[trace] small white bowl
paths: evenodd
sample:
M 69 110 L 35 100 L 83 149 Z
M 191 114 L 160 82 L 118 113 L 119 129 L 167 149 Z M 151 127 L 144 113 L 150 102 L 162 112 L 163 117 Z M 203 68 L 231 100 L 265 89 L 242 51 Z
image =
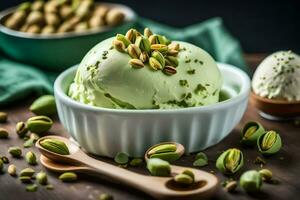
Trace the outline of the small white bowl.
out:
M 114 157 L 117 152 L 125 152 L 134 157 L 142 157 L 147 149 L 151 146 L 158 143 L 166 141 L 173 141 L 183 144 L 187 153 L 200 151 L 219 142 L 231 132 L 233 128 L 237 125 L 246 110 L 250 88 L 250 81 L 246 73 L 235 67 L 227 64 L 217 63 L 223 76 L 224 82 L 222 90 L 231 96 L 229 99 L 209 106 L 162 110 L 156 109 L 139 110 L 117 109 L 112 109 L 89 106 L 78 102 L 68 97 L 66 93 L 70 84 L 74 78 L 77 66 L 72 67 L 61 74 L 55 82 L 54 88 L 59 117 L 62 124 L 76 141 L 87 151 L 93 154 L 110 157 Z

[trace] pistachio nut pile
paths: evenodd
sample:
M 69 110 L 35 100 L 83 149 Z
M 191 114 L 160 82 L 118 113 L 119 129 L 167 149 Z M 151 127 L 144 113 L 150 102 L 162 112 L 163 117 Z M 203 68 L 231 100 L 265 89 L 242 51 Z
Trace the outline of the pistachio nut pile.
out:
M 144 35 L 134 29 L 127 30 L 126 36 L 118 33 L 113 41 L 113 47 L 117 50 L 121 52 L 127 53 L 132 59 L 130 59 L 129 63 L 132 67 L 137 69 L 142 68 L 147 64 L 151 69 L 155 71 L 159 70 L 168 75 L 172 75 L 177 73 L 176 68 L 178 65 L 178 60 L 176 57 L 178 54 L 181 46 L 177 43 L 171 43 L 171 41 L 164 36 L 157 34 L 153 34 L 149 28 L 144 28 Z
M 46 1 L 36 0 L 33 2 L 25 2 L 18 6 L 18 8 L 8 17 L 4 23 L 5 26 L 12 29 L 23 32 L 35 34 L 50 34 L 70 32 L 82 32 L 90 29 L 101 28 L 108 26 L 117 26 L 124 22 L 125 16 L 123 12 L 120 9 L 102 4 L 97 4 L 92 0 L 50 0 Z

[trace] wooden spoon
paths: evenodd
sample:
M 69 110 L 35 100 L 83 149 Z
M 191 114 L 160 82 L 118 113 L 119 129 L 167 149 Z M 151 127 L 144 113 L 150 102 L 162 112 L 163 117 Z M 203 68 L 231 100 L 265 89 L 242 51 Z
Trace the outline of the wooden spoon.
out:
M 171 169 L 172 175 L 176 175 L 186 169 L 190 169 L 195 175 L 195 184 L 188 187 L 178 187 L 174 182 L 172 177 L 158 177 L 139 174 L 128 170 L 93 158 L 84 153 L 81 149 L 68 139 L 60 136 L 46 136 L 39 139 L 36 143 L 37 148 L 40 150 L 41 154 L 51 160 L 50 163 L 42 157 L 41 162 L 45 167 L 51 170 L 63 172 L 64 171 L 73 171 L 89 173 L 97 173 L 107 177 L 140 190 L 158 199 L 205 199 L 211 197 L 216 189 L 218 182 L 217 178 L 213 175 L 204 171 L 191 168 L 171 165 Z M 40 142 L 45 139 L 57 139 L 63 141 L 68 147 L 70 151 L 70 155 L 62 155 L 54 153 L 43 148 L 40 144 Z M 64 163 L 66 164 L 59 164 Z

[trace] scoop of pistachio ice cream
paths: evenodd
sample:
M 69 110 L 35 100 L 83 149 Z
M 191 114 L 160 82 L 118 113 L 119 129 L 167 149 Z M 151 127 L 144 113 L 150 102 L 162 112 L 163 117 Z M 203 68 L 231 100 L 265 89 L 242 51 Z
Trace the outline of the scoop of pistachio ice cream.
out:
M 279 99 L 291 101 L 300 101 L 300 57 L 296 54 L 290 51 L 280 51 L 272 54 L 263 60 L 255 72 L 252 81 L 252 86 L 254 93 L 260 96 L 272 99 Z
M 151 49 L 144 45 L 135 43 L 140 49 L 131 50 L 128 46 L 131 42 L 125 38 L 118 47 L 115 42 L 117 37 L 113 37 L 101 42 L 89 51 L 80 64 L 77 71 L 74 81 L 70 86 L 69 91 L 69 96 L 74 99 L 82 103 L 100 107 L 111 108 L 150 109 L 158 108 L 162 109 L 187 107 L 207 105 L 218 102 L 222 81 L 221 74 L 213 58 L 206 52 L 197 46 L 184 42 L 173 41 L 169 46 L 168 53 L 160 50 L 168 46 L 169 40 L 165 44 L 153 45 L 156 41 L 150 43 Z M 146 52 L 143 59 L 140 52 Z M 177 50 L 170 49 L 177 46 Z M 158 49 L 159 53 L 152 49 Z M 163 55 L 164 59 L 159 58 Z

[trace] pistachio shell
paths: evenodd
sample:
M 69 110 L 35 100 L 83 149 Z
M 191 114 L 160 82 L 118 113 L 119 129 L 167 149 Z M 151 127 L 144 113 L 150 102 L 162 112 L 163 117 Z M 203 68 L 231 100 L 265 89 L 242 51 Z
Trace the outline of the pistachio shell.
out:
M 242 140 L 241 141 L 242 143 L 247 145 L 252 146 L 256 144 L 257 144 L 257 140 L 260 136 L 261 135 L 265 132 L 264 128 L 260 123 L 256 122 L 248 122 L 243 128 L 241 132 L 242 136 Z
M 29 176 L 20 176 L 19 179 L 22 183 L 30 183 L 31 181 L 31 177 Z
M 250 170 L 243 173 L 240 178 L 240 185 L 246 192 L 250 193 L 254 193 L 259 191 L 262 185 L 262 179 L 260 173 L 255 170 Z
M 158 70 L 162 69 L 162 66 L 158 60 L 152 57 L 149 58 L 149 63 L 150 67 L 154 70 Z
M 230 182 L 226 183 L 225 187 L 224 187 L 227 192 L 234 192 L 236 190 L 238 183 L 237 185 L 237 181 L 228 181 Z
M 117 164 L 127 164 L 129 160 L 129 156 L 125 153 L 121 152 L 118 152 L 115 157 L 114 160 Z
M 118 9 L 113 9 L 109 10 L 109 11 L 106 16 L 106 21 L 109 26 L 115 26 L 121 24 L 124 20 L 125 16 L 123 12 Z
M 140 68 L 143 68 L 144 66 L 144 64 L 141 60 L 137 59 L 130 59 L 129 64 L 134 68 L 138 68 L 136 69 Z
M 144 29 L 144 36 L 148 38 L 152 35 L 154 34 L 152 32 L 148 27 Z
M 124 44 L 126 48 L 131 44 L 130 40 L 128 40 L 125 36 L 121 34 L 117 34 L 116 39 L 124 43 Z
M 238 149 L 232 148 L 234 149 L 229 149 L 222 153 L 218 158 L 216 162 L 216 166 L 222 173 L 227 174 L 233 174 L 235 173 L 243 166 L 244 162 L 243 156 L 242 152 Z
M 165 65 L 165 60 L 163 55 L 158 51 L 153 51 L 151 56 L 153 57 L 160 62 L 161 66 L 164 67 Z
M 36 155 L 31 151 L 30 151 L 26 153 L 25 158 L 27 163 L 31 165 L 36 165 L 37 163 Z
M 173 162 L 179 159 L 180 157 L 180 155 L 176 152 L 165 152 L 163 153 L 158 153 L 150 155 L 150 158 L 158 158 L 169 162 Z
M 26 125 L 27 123 L 27 127 L 30 131 L 38 134 L 43 133 L 49 130 L 53 124 L 53 122 L 49 117 L 45 116 L 36 116 L 28 119 Z
M 16 132 L 20 138 L 23 138 L 26 134 L 28 130 L 26 125 L 25 123 L 21 121 L 22 122 L 18 122 L 16 125 Z
M 177 67 L 179 63 L 178 59 L 176 57 L 172 56 L 168 56 L 164 59 L 166 59 L 165 62 L 166 60 L 166 64 L 172 66 Z
M 137 35 L 136 33 L 138 32 L 134 29 L 129 29 L 126 34 L 125 37 L 130 41 L 133 43 L 135 42 Z
M 171 152 L 175 152 L 177 149 L 176 145 L 174 144 L 163 144 L 156 146 L 149 151 L 148 154 L 149 155 L 151 155 L 159 153 Z
M 113 47 L 117 50 L 121 52 L 124 52 L 126 47 L 124 43 L 121 41 L 116 39 L 114 40 L 113 41 Z
M 190 170 L 189 169 L 185 169 L 182 173 L 183 174 L 185 174 L 191 177 L 193 180 L 194 182 L 195 177 L 194 173 Z
M 43 171 L 39 172 L 36 176 L 36 180 L 37 180 L 39 184 L 44 185 L 46 185 L 48 182 L 47 174 L 44 172 Z
M 170 176 L 171 171 L 170 164 L 168 162 L 158 158 L 150 158 L 147 162 L 147 168 L 152 175 L 155 176 Z
M 22 150 L 18 147 L 10 147 L 8 150 L 8 151 L 13 157 L 20 158 L 22 154 Z
M 272 180 L 273 175 L 272 171 L 271 171 L 268 169 L 261 169 L 259 172 L 262 177 L 263 181 L 266 181 L 267 182 Z
M 141 52 L 140 48 L 136 45 L 135 44 L 131 44 L 129 45 L 127 50 L 129 55 L 133 58 L 134 58 L 138 59 L 140 56 Z
M 41 115 L 50 116 L 56 113 L 57 111 L 56 107 L 55 98 L 53 95 L 44 95 L 35 100 L 30 107 L 30 111 L 37 115 Z
M 163 44 L 152 44 L 150 48 L 152 49 L 150 50 L 156 51 L 154 50 L 158 51 L 164 55 L 166 55 L 168 51 L 168 46 L 167 46 Z M 174 66 L 173 64 L 172 66 Z
M 143 36 L 138 36 L 136 39 L 135 43 L 141 50 L 142 51 L 146 51 L 144 52 L 150 53 L 151 49 L 151 46 L 149 41 L 148 38 L 147 38 Z
M 175 68 L 171 66 L 166 66 L 163 68 L 163 72 L 167 75 L 173 75 L 177 73 L 177 72 L 176 68 Z
M 276 153 L 281 149 L 282 145 L 282 143 L 280 135 L 274 131 L 267 131 L 260 136 L 257 141 L 258 150 L 264 155 L 271 155 Z

